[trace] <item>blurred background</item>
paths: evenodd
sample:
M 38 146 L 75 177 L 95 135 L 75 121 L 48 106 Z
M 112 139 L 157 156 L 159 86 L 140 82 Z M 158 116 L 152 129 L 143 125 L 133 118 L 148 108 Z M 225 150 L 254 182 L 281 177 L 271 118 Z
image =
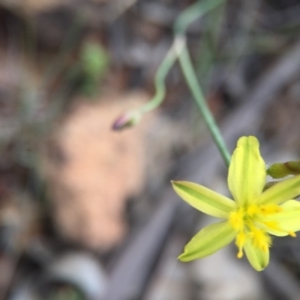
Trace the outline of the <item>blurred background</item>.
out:
M 167 94 L 160 108 L 146 115 L 137 126 L 120 132 L 111 131 L 112 124 L 120 114 L 143 105 L 154 95 L 154 76 L 173 39 L 173 25 L 180 13 L 195 2 L 191 0 L 0 0 L 0 286 L 0 299 L 19 300 L 287 300 L 300 299 L 300 240 L 287 237 L 273 241 L 271 265 L 262 274 L 253 271 L 246 260 L 237 260 L 234 245 L 207 258 L 189 263 L 176 261 L 185 244 L 199 229 L 212 220 L 184 204 L 170 188 L 170 179 L 193 180 L 228 196 L 227 171 L 208 133 L 177 63 L 171 70 L 166 80 Z M 187 30 L 187 41 L 197 75 L 209 106 L 220 127 L 230 151 L 235 147 L 237 139 L 242 135 L 255 135 L 260 139 L 263 156 L 268 163 L 299 159 L 300 153 L 300 5 L 298 0 L 228 0 L 204 17 L 194 22 Z

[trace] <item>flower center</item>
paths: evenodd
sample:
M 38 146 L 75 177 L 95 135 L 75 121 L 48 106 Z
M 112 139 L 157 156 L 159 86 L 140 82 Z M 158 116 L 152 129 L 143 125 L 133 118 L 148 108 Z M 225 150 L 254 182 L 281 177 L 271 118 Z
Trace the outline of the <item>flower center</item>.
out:
M 295 236 L 295 232 L 286 232 L 280 228 L 279 224 L 275 221 L 267 221 L 268 216 L 271 216 L 283 210 L 279 205 L 274 204 L 260 205 L 253 204 L 246 207 L 240 207 L 235 211 L 231 212 L 229 218 L 229 222 L 233 228 L 237 231 L 236 243 L 238 250 L 237 257 L 240 258 L 243 256 L 243 249 L 246 243 L 246 242 L 250 242 L 253 246 L 267 253 L 269 247 L 271 246 L 271 238 L 268 232 L 270 230 L 283 232 L 292 235 L 290 236 Z

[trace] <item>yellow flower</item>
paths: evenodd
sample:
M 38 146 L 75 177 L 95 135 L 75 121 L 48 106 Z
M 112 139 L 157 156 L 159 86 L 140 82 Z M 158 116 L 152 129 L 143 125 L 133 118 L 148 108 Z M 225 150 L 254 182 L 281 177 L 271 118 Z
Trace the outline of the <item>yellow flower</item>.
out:
M 269 248 L 272 242 L 270 234 L 277 236 L 284 236 L 289 235 L 295 237 L 295 232 L 300 230 L 300 202 L 291 199 L 300 194 L 300 175 L 278 183 L 265 191 L 263 191 L 266 181 L 266 167 L 259 150 L 259 142 L 254 136 L 240 138 L 231 159 L 228 177 L 228 183 L 229 189 L 235 201 L 219 194 L 203 186 L 191 182 L 179 181 L 172 182 L 173 187 L 178 195 L 193 207 L 209 215 L 222 219 L 220 222 L 207 226 L 197 233 L 185 247 L 183 253 L 179 256 L 180 260 L 185 262 L 205 257 L 226 246 L 234 240 L 238 250 L 237 257 L 242 258 L 244 251 L 253 268 L 260 272 L 269 264 Z

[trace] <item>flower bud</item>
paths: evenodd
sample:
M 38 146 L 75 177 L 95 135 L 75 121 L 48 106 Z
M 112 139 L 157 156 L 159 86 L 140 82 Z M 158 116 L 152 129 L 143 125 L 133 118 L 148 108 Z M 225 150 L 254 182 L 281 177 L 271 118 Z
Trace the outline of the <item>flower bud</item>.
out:
M 112 125 L 112 129 L 116 131 L 123 130 L 123 129 L 131 127 L 137 124 L 141 119 L 142 115 L 140 112 L 136 111 L 131 111 L 124 114 L 123 114 L 116 119 Z
M 276 163 L 272 165 L 271 166 L 267 171 L 268 175 L 269 175 L 274 178 L 281 178 L 285 177 L 289 175 L 299 175 L 300 173 L 300 161 L 287 161 L 289 162 L 281 163 Z

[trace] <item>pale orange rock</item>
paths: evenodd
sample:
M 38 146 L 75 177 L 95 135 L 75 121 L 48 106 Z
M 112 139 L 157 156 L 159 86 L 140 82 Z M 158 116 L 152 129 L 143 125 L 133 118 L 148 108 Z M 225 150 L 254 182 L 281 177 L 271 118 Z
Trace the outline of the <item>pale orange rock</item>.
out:
M 128 130 L 117 132 L 111 131 L 111 126 L 116 117 L 123 111 L 133 106 L 139 106 L 149 99 L 144 93 L 133 93 L 126 96 L 122 95 L 108 95 L 96 102 L 84 101 L 79 100 L 77 105 L 57 129 L 52 142 L 56 146 L 57 150 L 49 149 L 49 157 L 58 157 L 54 159 L 47 159 L 46 171 L 50 184 L 50 191 L 53 208 L 53 216 L 57 230 L 62 236 L 97 250 L 106 250 L 119 243 L 122 239 L 126 231 L 126 224 L 123 220 L 125 204 L 129 196 L 135 195 L 140 192 L 143 186 L 145 173 L 145 147 L 144 132 L 147 125 L 147 115 L 140 125 Z

